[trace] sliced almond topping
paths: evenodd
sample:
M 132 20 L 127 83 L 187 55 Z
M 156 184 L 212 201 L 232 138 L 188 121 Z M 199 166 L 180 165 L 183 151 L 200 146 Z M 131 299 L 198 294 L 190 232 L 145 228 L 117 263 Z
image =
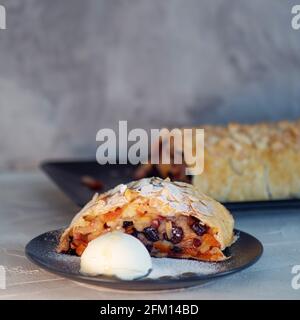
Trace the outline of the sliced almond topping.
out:
M 197 201 L 199 202 L 193 202 L 191 205 L 194 210 L 200 212 L 200 213 L 208 216 L 212 216 L 212 213 L 208 207 L 201 202 Z
M 153 187 L 150 183 L 149 185 L 146 185 L 141 188 L 140 193 L 144 196 L 146 196 L 153 192 Z

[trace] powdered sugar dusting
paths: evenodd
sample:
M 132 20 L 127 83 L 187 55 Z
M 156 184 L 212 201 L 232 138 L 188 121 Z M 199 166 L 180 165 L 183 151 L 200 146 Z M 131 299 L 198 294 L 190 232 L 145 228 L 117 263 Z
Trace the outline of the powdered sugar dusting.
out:
M 185 274 L 208 275 L 218 271 L 221 268 L 219 263 L 206 262 L 202 262 L 193 260 L 182 259 L 160 258 L 152 258 L 152 263 L 153 267 L 150 273 L 147 278 L 155 279 L 163 277 L 173 277 L 178 278 Z

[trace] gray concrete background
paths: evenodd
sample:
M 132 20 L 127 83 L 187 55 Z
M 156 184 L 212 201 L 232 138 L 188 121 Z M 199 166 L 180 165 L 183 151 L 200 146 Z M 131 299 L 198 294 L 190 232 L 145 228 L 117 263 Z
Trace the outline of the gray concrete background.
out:
M 7 10 L 7 30 L 0 30 L 0 170 L 33 168 L 41 159 L 63 157 L 87 157 L 95 155 L 95 135 L 100 128 L 107 127 L 115 128 L 120 120 L 128 120 L 131 127 L 157 128 L 168 125 L 173 126 L 224 122 L 232 120 L 244 121 L 275 120 L 285 118 L 293 119 L 300 116 L 300 31 L 294 31 L 291 27 L 291 7 L 298 1 L 264 0 L 76 0 L 0 0 Z

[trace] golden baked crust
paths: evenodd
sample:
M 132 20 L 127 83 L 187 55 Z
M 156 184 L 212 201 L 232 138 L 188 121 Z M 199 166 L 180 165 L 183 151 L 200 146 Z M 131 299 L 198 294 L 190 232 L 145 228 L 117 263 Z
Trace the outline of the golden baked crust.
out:
M 132 182 L 126 185 L 121 185 L 101 195 L 95 195 L 91 201 L 75 216 L 70 225 L 61 236 L 58 252 L 67 252 L 75 240 L 84 241 L 80 238 L 81 234 L 87 242 L 106 232 L 116 230 L 127 232 L 124 222 L 131 221 L 138 232 L 143 233 L 144 228 L 153 222 L 156 218 L 161 219 L 163 227 L 161 234 L 167 230 L 166 223 L 177 225 L 185 235 L 176 244 L 183 241 L 186 247 L 188 242 L 192 244 L 196 237 L 201 250 L 200 242 L 205 242 L 205 235 L 212 243 L 216 242 L 214 250 L 215 255 L 209 252 L 197 255 L 196 248 L 189 248 L 177 257 L 205 259 L 212 261 L 218 261 L 226 258 L 221 251 L 232 244 L 234 238 L 233 231 L 234 219 L 224 206 L 204 194 L 189 184 L 181 182 L 172 182 L 168 179 L 164 180 L 152 177 Z M 196 235 L 186 222 L 190 217 L 206 228 L 205 233 Z M 160 246 L 170 245 L 163 236 L 154 246 L 160 243 Z M 163 252 L 158 252 L 153 256 L 163 256 Z M 107 219 L 108 214 L 111 219 Z M 75 246 L 79 245 L 75 241 Z
M 247 201 L 281 199 L 300 198 L 300 120 L 294 122 L 284 121 L 273 123 L 262 123 L 251 125 L 232 123 L 227 126 L 212 126 L 208 125 L 201 127 L 205 133 L 204 171 L 199 175 L 191 176 L 193 185 L 209 196 L 221 202 Z M 179 165 L 172 164 L 142 165 L 137 172 L 140 177 L 151 174 L 151 170 L 156 169 L 163 178 L 169 177 L 176 180 L 185 181 L 190 179 L 184 174 L 187 164 Z M 181 144 L 176 145 L 174 140 L 170 150 L 179 153 L 185 152 Z M 195 138 L 184 142 L 189 144 L 187 150 L 192 150 L 195 155 Z M 162 146 L 170 139 L 170 134 L 165 134 L 161 139 Z M 185 158 L 192 155 L 187 151 Z
M 230 124 L 226 127 L 218 126 L 204 126 L 205 134 L 205 160 L 204 171 L 201 175 L 193 177 L 193 184 L 203 192 L 216 199 L 223 202 L 280 199 L 296 198 L 300 196 L 300 121 L 292 122 L 282 121 L 277 123 L 263 123 L 252 125 Z

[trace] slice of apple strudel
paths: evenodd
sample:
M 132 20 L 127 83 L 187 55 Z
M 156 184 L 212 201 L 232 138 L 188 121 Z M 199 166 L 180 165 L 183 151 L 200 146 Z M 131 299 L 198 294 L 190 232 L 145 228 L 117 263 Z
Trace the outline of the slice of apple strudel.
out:
M 227 258 L 222 251 L 231 245 L 234 239 L 233 229 L 234 219 L 224 206 L 195 189 L 192 185 L 181 182 L 172 182 L 168 179 L 164 180 L 152 177 L 132 182 L 126 185 L 122 184 L 101 195 L 96 194 L 90 202 L 75 216 L 70 225 L 62 234 L 57 251 L 81 255 L 90 241 L 105 233 L 118 230 L 137 237 L 146 247 L 152 256 L 157 257 L 190 258 L 207 261 L 221 261 Z

